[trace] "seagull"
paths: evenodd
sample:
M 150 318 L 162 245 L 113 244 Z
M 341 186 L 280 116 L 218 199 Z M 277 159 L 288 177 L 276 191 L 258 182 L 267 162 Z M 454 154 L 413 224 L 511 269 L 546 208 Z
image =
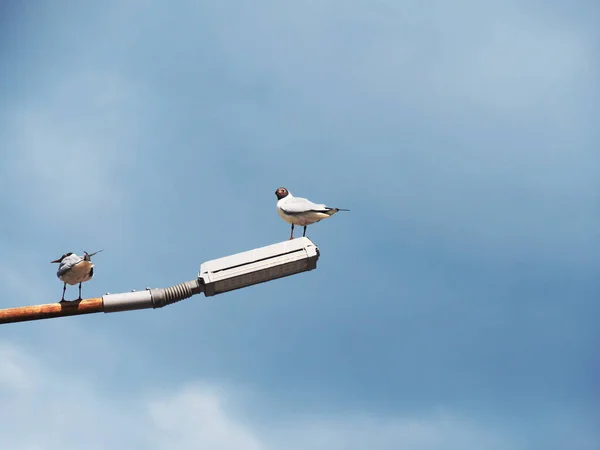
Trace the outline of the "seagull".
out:
M 53 263 L 59 263 L 59 267 L 57 273 L 57 277 L 64 283 L 62 297 L 60 303 L 66 302 L 64 298 L 67 284 L 72 285 L 79 284 L 79 298 L 76 300 L 81 300 L 81 287 L 82 283 L 88 281 L 93 277 L 94 271 L 94 265 L 91 261 L 91 257 L 103 250 L 100 250 L 90 254 L 85 251 L 83 257 L 70 252 L 63 255 L 58 259 L 50 262 Z
M 304 227 L 303 237 L 305 237 L 307 226 L 313 224 L 331 216 L 340 211 L 349 211 L 348 209 L 334 208 L 328 207 L 323 204 L 316 204 L 304 198 L 295 197 L 284 187 L 280 187 L 275 192 L 277 199 L 277 212 L 284 221 L 291 224 L 291 229 L 290 240 L 293 239 L 294 226 L 296 225 Z

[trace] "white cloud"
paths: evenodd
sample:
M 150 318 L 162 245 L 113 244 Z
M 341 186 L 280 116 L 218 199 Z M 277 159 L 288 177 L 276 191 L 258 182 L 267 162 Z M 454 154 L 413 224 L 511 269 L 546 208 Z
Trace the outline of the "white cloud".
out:
M 30 351 L 6 341 L 0 343 L 0 447 L 15 450 L 38 449 L 53 450 L 126 448 L 130 449 L 163 450 L 176 448 L 180 450 L 211 449 L 261 450 L 296 449 L 395 449 L 403 446 L 415 450 L 480 448 L 509 450 L 522 448 L 509 438 L 456 415 L 436 412 L 425 418 L 397 417 L 379 418 L 349 414 L 344 416 L 308 417 L 262 422 L 250 412 L 239 413 L 240 408 L 233 408 L 234 390 L 222 389 L 206 383 L 191 383 L 174 390 L 119 397 L 101 393 L 89 382 L 72 373 L 67 373 L 45 364 Z
M 265 448 L 254 434 L 251 429 L 231 418 L 225 411 L 218 390 L 202 385 L 186 386 L 175 393 L 147 402 L 147 411 L 155 428 L 154 433 L 153 448 L 168 450 L 175 448 L 182 449 L 199 449 L 210 448 L 226 450 L 259 450 Z

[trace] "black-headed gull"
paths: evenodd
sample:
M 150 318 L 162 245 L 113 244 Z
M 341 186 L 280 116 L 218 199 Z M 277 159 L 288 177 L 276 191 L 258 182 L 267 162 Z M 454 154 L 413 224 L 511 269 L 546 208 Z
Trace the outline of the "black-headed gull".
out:
M 329 207 L 323 204 L 316 204 L 304 198 L 295 197 L 284 187 L 280 187 L 275 192 L 277 199 L 277 212 L 284 221 L 291 224 L 291 229 L 290 240 L 293 239 L 294 225 L 304 226 L 303 238 L 306 234 L 306 230 L 307 226 L 315 223 L 332 216 L 339 211 L 350 211 L 347 209 L 335 208 Z
M 58 259 L 50 262 L 53 263 L 59 263 L 59 267 L 57 273 L 57 277 L 64 283 L 61 303 L 65 302 L 64 297 L 67 284 L 72 285 L 79 284 L 79 298 L 76 300 L 81 300 L 81 284 L 92 279 L 94 272 L 94 265 L 91 261 L 91 257 L 103 250 L 98 251 L 90 254 L 84 251 L 84 256 L 82 257 L 70 252 L 63 255 Z

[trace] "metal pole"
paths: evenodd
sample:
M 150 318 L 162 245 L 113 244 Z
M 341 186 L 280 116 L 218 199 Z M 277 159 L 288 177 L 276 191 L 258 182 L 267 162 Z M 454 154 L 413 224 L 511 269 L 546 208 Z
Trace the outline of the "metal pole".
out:
M 203 286 L 197 279 L 165 288 L 147 289 L 143 291 L 134 291 L 126 293 L 112 294 L 107 294 L 99 298 L 92 298 L 62 303 L 56 303 L 12 308 L 0 310 L 0 324 L 46 319 L 102 312 L 108 313 L 150 308 L 160 308 L 180 301 L 203 292 Z
M 67 303 L 54 303 L 30 306 L 18 307 L 0 310 L 0 324 L 37 320 L 60 317 L 96 313 L 105 311 L 102 297 L 86 299 Z
M 302 237 L 263 247 L 203 263 L 196 279 L 165 288 L 157 288 L 113 294 L 107 293 L 99 298 L 92 298 L 68 302 L 19 307 L 0 310 L 0 324 L 46 319 L 102 312 L 109 313 L 152 308 L 161 308 L 202 293 L 206 296 L 211 296 L 272 280 L 315 269 L 320 253 L 315 244 L 306 237 Z

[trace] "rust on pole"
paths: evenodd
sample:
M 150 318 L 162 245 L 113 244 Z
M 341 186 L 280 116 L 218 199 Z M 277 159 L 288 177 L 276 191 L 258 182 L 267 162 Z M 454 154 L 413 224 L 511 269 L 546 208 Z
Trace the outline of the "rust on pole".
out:
M 0 310 L 0 324 L 37 320 L 60 317 L 96 313 L 104 311 L 103 299 L 101 298 L 92 298 L 62 303 L 56 303 L 28 306 L 11 308 Z

